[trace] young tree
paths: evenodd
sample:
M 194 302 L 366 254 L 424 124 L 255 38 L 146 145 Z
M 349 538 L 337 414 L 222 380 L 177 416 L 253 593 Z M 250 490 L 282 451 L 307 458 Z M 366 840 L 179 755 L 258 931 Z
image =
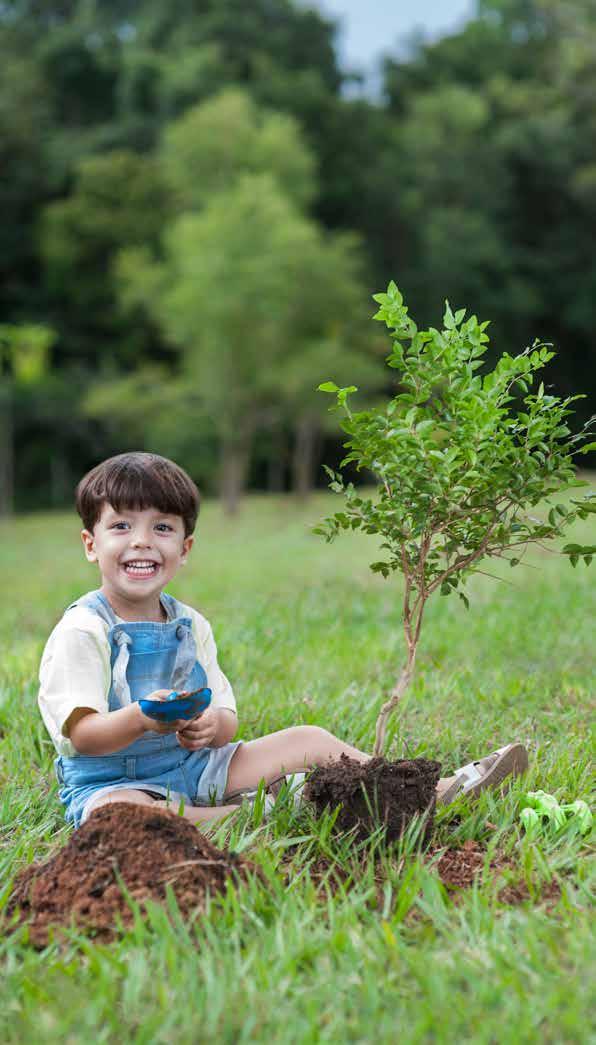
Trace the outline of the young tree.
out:
M 596 448 L 585 439 L 594 417 L 574 436 L 565 420 L 570 413 L 569 404 L 581 396 L 560 398 L 547 394 L 541 381 L 536 393 L 528 392 L 535 376 L 555 354 L 538 341 L 515 357 L 504 352 L 492 371 L 478 375 L 489 338 L 485 332 L 488 322 L 479 323 L 475 314 L 465 320 L 465 308 L 453 313 L 447 302 L 441 330 L 419 331 L 393 281 L 385 294 L 373 295 L 381 307 L 374 317 L 396 334 L 387 363 L 399 373 L 399 393 L 382 408 L 353 412 L 348 401 L 356 387 L 339 388 L 331 381 L 318 388 L 336 395 L 338 409 L 346 411 L 341 426 L 348 435 L 347 452 L 339 468 L 353 462 L 358 470 L 366 467 L 378 480 L 377 496 L 365 497 L 341 474 L 328 469 L 331 489 L 345 497 L 345 507 L 314 530 L 331 540 L 344 528 L 381 536 L 386 558 L 371 564 L 371 569 L 387 577 L 396 570 L 404 574 L 403 619 L 407 659 L 378 717 L 374 753 L 383 752 L 387 720 L 411 681 L 427 599 L 438 589 L 443 596 L 456 592 L 468 608 L 465 582 L 485 557 L 505 558 L 513 568 L 521 561 L 519 548 L 561 536 L 574 520 L 596 512 L 594 494 L 551 508 L 545 521 L 528 514 L 526 510 L 566 488 L 589 485 L 575 478 L 572 456 Z M 569 543 L 562 549 L 575 567 L 581 555 L 588 565 L 596 547 Z M 517 387 L 524 393 L 523 410 L 515 409 L 513 390 Z

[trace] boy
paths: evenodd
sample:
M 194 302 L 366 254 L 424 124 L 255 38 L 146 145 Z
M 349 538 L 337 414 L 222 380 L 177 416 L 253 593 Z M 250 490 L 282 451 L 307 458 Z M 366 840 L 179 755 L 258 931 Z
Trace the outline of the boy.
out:
M 196 611 L 163 591 L 190 555 L 199 506 L 198 488 L 177 464 L 155 454 L 137 452 L 118 455 L 94 467 L 77 486 L 76 505 L 84 526 L 81 535 L 88 562 L 98 563 L 102 587 L 74 601 L 53 631 L 44 650 L 40 670 L 39 708 L 57 751 L 55 763 L 66 818 L 77 827 L 101 804 L 118 801 L 150 805 L 170 797 L 184 800 L 184 816 L 195 823 L 225 816 L 237 808 L 244 791 L 279 781 L 284 774 L 302 771 L 344 754 L 363 761 L 370 757 L 319 727 L 306 725 L 285 729 L 249 742 L 233 741 L 238 725 L 234 693 L 219 664 L 210 623 Z M 475 793 L 527 768 L 527 756 L 520 744 L 511 744 L 439 782 L 438 797 L 449 802 L 460 790 Z M 212 690 L 212 704 L 198 718 L 162 724 L 142 712 L 139 699 L 163 700 L 171 689 L 190 691 L 206 686 Z

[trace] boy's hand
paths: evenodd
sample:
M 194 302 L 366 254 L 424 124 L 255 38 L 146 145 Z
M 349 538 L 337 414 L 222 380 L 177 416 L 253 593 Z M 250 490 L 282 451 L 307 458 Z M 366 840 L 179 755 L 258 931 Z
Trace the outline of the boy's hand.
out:
M 217 709 L 209 707 L 196 718 L 178 727 L 178 741 L 182 747 L 192 751 L 211 745 L 217 734 L 219 724 L 218 720 Z
M 170 722 L 160 722 L 144 714 L 139 707 L 141 717 L 144 730 L 155 732 L 161 734 L 170 734 L 178 731 L 184 726 L 188 725 L 187 721 L 183 719 L 177 719 Z M 165 701 L 171 691 L 168 688 L 151 692 L 145 699 L 153 701 Z

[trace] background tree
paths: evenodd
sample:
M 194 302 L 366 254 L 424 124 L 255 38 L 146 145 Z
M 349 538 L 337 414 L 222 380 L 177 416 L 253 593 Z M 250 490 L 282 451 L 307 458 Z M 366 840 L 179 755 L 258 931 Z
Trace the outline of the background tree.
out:
M 478 0 L 474 16 L 458 31 L 437 41 L 412 40 L 408 50 L 386 54 L 382 99 L 346 96 L 345 87 L 357 88 L 358 77 L 339 70 L 334 49 L 334 22 L 294 0 L 183 0 L 171 10 L 155 0 L 110 0 L 104 3 L 9 0 L 0 6 L 0 160 L 10 177 L 0 177 L 0 320 L 7 325 L 39 324 L 57 331 L 48 356 L 48 396 L 32 386 L 19 391 L 16 501 L 27 505 L 30 489 L 52 504 L 74 476 L 136 434 L 124 415 L 117 432 L 107 416 L 91 419 L 82 412 L 82 393 L 104 369 L 112 380 L 127 379 L 158 363 L 176 384 L 186 352 L 142 305 L 123 309 L 114 265 L 121 249 L 145 247 L 160 264 L 165 232 L 176 216 L 200 213 L 225 186 L 231 190 L 239 176 L 269 172 L 300 213 L 323 231 L 360 236 L 361 284 L 372 292 L 393 270 L 416 310 L 429 316 L 445 293 L 455 302 L 469 300 L 492 321 L 495 339 L 528 344 L 535 335 L 559 345 L 551 370 L 553 385 L 567 393 L 581 381 L 589 393 L 596 382 L 596 357 L 592 334 L 596 292 L 592 251 L 596 231 L 595 0 Z M 292 456 L 303 478 L 310 473 L 305 447 L 317 447 L 313 417 L 299 420 L 303 393 L 282 399 L 268 405 L 269 427 L 260 428 L 249 470 L 252 482 L 286 481 Z M 326 327 L 303 341 L 291 385 L 310 365 L 305 354 L 330 343 Z M 579 402 L 576 422 L 588 416 L 589 402 Z M 55 463 L 65 455 L 62 480 Z
M 19 326 L 9 325 L 0 325 L 0 516 L 12 514 L 14 504 L 14 481 L 15 477 L 14 458 L 14 405 L 15 397 L 21 387 L 32 386 L 41 381 L 47 368 L 48 351 L 54 338 L 54 333 L 48 328 L 33 324 Z
M 64 331 L 60 347 L 63 358 L 83 358 L 93 365 L 100 345 L 102 359 L 113 358 L 124 368 L 135 366 L 145 357 L 151 357 L 159 341 L 154 330 L 138 315 L 126 318 L 120 307 L 112 264 L 118 250 L 127 246 L 156 245 L 171 204 L 156 157 L 143 157 L 130 151 L 111 151 L 79 161 L 75 173 L 74 191 L 67 199 L 54 202 L 45 209 L 41 226 L 41 243 L 45 266 L 47 296 L 54 323 Z
M 283 406 L 286 361 L 300 356 L 315 340 L 320 350 L 335 342 L 329 329 L 329 312 L 320 312 L 321 296 L 327 287 L 336 301 L 351 299 L 352 311 L 341 318 L 342 327 L 353 318 L 355 280 L 346 288 L 341 285 L 345 273 L 354 267 L 349 255 L 354 242 L 336 242 L 329 248 L 315 224 L 298 211 L 268 174 L 241 176 L 234 188 L 218 194 L 199 214 L 185 214 L 173 222 L 165 235 L 163 260 L 152 260 L 145 251 L 124 252 L 119 267 L 126 302 L 145 305 L 167 335 L 183 351 L 182 370 L 200 396 L 220 445 L 220 488 L 227 510 L 234 511 L 246 482 L 252 444 L 257 430 L 268 426 L 280 402 Z M 327 267 L 331 254 L 335 262 L 333 270 Z

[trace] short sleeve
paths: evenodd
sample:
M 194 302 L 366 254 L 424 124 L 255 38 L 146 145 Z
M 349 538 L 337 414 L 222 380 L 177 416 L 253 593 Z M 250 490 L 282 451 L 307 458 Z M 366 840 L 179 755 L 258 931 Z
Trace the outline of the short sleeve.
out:
M 64 725 L 75 708 L 90 708 L 101 713 L 109 711 L 108 698 L 110 682 L 110 667 L 109 646 L 104 636 L 84 628 L 67 624 L 63 619 L 53 632 L 44 650 L 39 673 L 40 686 L 38 702 L 42 718 L 59 754 L 70 755 L 75 753 L 73 746 L 63 732 Z
M 207 685 L 212 691 L 212 706 L 216 708 L 225 708 L 236 712 L 236 703 L 231 684 L 218 664 L 217 649 L 211 626 L 207 620 L 196 611 L 192 610 L 193 627 L 198 649 L 199 659 L 207 675 Z

